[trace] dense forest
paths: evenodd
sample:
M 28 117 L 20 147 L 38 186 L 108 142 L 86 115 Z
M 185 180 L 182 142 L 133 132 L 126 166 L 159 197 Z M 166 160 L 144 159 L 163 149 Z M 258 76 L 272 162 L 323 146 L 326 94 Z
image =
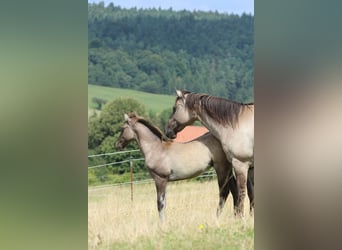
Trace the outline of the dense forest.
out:
M 204 92 L 242 102 L 248 102 L 253 101 L 253 51 L 254 43 L 253 38 L 254 16 L 245 14 L 241 15 L 225 14 L 216 12 L 190 11 L 179 11 L 156 9 L 124 9 L 113 4 L 106 5 L 100 4 L 88 4 L 88 40 L 89 44 L 88 71 L 88 84 L 134 89 L 152 93 L 173 94 L 175 87 L 197 92 Z

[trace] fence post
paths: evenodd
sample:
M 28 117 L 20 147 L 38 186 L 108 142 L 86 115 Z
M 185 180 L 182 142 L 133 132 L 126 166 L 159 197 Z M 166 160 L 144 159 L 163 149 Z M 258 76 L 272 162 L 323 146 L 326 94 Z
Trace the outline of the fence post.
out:
M 131 201 L 133 201 L 133 165 L 132 156 L 130 156 L 130 174 L 131 190 Z

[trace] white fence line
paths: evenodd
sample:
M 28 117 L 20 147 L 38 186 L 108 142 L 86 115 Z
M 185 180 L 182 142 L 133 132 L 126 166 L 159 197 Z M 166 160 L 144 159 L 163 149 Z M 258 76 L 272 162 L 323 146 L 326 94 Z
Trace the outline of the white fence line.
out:
M 88 188 L 88 191 L 96 191 L 101 189 L 108 188 L 115 186 L 119 186 L 131 184 L 131 183 L 131 182 L 122 182 L 124 183 L 119 183 L 109 184 L 105 185 L 93 186 L 90 188 Z M 155 180 L 152 179 L 145 179 L 147 180 L 134 181 L 132 182 L 134 184 L 140 184 L 152 182 Z
M 90 169 L 97 168 L 107 166 L 120 164 L 132 161 L 135 161 L 144 160 L 144 158 L 137 158 L 139 159 L 134 159 L 126 160 L 118 162 L 104 164 L 88 167 L 88 169 Z
M 142 180 L 129 182 L 118 183 L 101 185 L 97 186 L 88 186 L 88 191 L 95 191 L 116 186 L 119 186 L 131 184 L 141 184 L 146 183 L 153 182 L 153 179 L 149 178 L 149 179 Z M 103 167 L 112 165 L 116 165 L 132 161 L 137 161 L 144 160 L 144 158 L 138 158 L 136 159 L 131 159 L 118 162 L 116 162 L 104 164 L 88 167 L 88 169 L 91 169 Z M 140 151 L 138 148 L 137 150 L 133 150 L 116 152 L 99 154 L 91 155 L 87 157 L 89 158 L 103 156 L 107 155 L 111 155 L 127 153 L 136 152 Z M 199 178 L 212 177 L 216 176 L 216 174 L 213 170 L 196 177 Z
M 121 183 L 117 183 L 104 185 L 94 186 L 88 187 L 88 191 L 90 192 L 92 191 L 96 191 L 107 188 L 118 186 L 128 185 L 132 183 L 130 182 L 125 182 Z M 139 184 L 149 183 L 155 181 L 152 179 L 145 179 L 147 180 L 134 181 L 132 182 L 134 185 Z M 203 175 L 198 176 L 197 178 L 214 177 L 216 176 L 216 173 L 213 174 Z
M 108 155 L 125 154 L 123 153 L 137 152 L 141 150 L 138 149 L 136 150 L 122 151 L 109 153 L 97 154 L 88 156 L 88 158 L 96 157 L 101 156 Z

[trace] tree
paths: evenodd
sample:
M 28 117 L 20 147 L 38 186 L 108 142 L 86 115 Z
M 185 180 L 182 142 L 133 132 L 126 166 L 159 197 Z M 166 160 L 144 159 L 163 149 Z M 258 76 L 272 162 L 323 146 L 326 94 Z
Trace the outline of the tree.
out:
M 124 88 L 131 88 L 153 93 L 174 94 L 174 87 L 185 88 L 192 91 L 203 92 L 239 101 L 250 99 L 253 95 L 253 78 L 245 75 L 253 71 L 253 27 L 254 17 L 250 15 L 236 15 L 211 12 L 205 12 L 177 11 L 157 9 L 125 9 L 110 4 L 106 7 L 102 4 L 88 4 L 88 39 L 89 43 L 88 72 L 88 82 L 92 84 Z
M 92 101 L 98 105 L 97 108 L 99 110 L 101 110 L 103 105 L 106 104 L 107 100 L 101 99 L 103 98 L 94 97 L 93 96 Z
M 102 143 L 106 140 L 109 141 L 108 137 L 112 139 L 112 142 L 117 137 L 124 120 L 124 113 L 135 112 L 141 116 L 146 116 L 146 112 L 144 106 L 134 99 L 130 98 L 122 99 L 124 98 L 119 98 L 105 105 L 100 115 L 94 118 L 90 119 L 88 129 L 88 149 L 98 149 L 98 152 L 106 153 L 101 148 Z M 106 146 L 106 150 L 110 150 Z

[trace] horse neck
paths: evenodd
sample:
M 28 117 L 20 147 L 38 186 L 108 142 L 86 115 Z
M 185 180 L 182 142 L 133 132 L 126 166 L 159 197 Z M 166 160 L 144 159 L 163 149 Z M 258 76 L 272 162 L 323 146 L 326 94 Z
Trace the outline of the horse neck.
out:
M 220 124 L 204 112 L 201 112 L 197 113 L 198 120 L 212 133 L 216 138 L 219 138 L 220 132 Z
M 153 133 L 149 128 L 144 125 L 140 123 L 137 123 L 134 130 L 137 136 L 137 142 L 142 152 L 145 157 L 149 155 L 151 153 L 155 153 L 157 148 L 161 148 L 162 143 L 160 138 Z

